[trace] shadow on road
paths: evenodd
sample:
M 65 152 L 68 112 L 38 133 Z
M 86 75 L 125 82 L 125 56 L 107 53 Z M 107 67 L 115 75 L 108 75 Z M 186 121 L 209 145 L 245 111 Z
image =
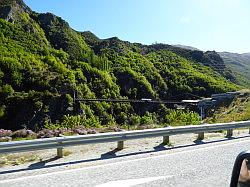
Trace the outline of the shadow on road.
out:
M 34 163 L 30 165 L 29 165 L 27 169 L 30 170 L 44 168 L 46 164 L 47 163 L 60 159 L 58 157 L 54 157 L 46 160 L 45 160 L 35 163 Z
M 166 148 L 167 145 L 166 145 L 162 143 L 158 145 L 152 148 L 154 148 L 154 151 L 151 152 L 154 152 L 167 150 L 171 147 Z
M 113 150 L 106 153 L 102 154 L 100 159 L 102 160 L 103 159 L 108 159 L 117 157 L 116 153 L 119 151 L 120 151 L 120 150 L 116 148 L 116 149 Z
M 207 144 L 212 144 L 212 143 L 228 141 L 238 139 L 242 139 L 250 136 L 248 135 L 240 137 L 229 137 L 225 139 L 220 140 L 208 141 L 196 140 L 189 144 L 176 146 L 169 146 L 162 144 L 160 144 L 154 147 L 154 150 L 144 151 L 140 151 L 136 152 L 117 155 L 118 149 L 115 149 L 101 155 L 101 157 L 99 158 L 88 159 L 69 162 L 59 163 L 48 165 L 45 164 L 56 160 L 59 159 L 56 157 L 43 161 L 31 164 L 31 165 L 26 168 L 9 170 L 5 171 L 0 171 L 0 174 L 6 174 L 31 170 L 36 170 L 40 169 L 57 167 L 62 166 L 66 166 L 83 163 L 92 162 L 101 160 L 105 160 L 115 158 L 119 158 L 129 156 L 145 154 L 162 151 L 175 149 L 177 150 L 181 148 L 197 146 Z

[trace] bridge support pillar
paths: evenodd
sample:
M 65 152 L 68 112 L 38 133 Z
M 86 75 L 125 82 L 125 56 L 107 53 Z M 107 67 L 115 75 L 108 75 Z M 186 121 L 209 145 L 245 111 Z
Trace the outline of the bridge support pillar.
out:
M 199 134 L 198 132 L 198 136 L 197 140 L 203 140 L 204 139 L 204 135 L 205 133 L 204 132 L 200 132 Z
M 227 129 L 227 133 L 226 137 L 232 137 L 233 135 L 233 129 L 229 129 L 228 131 Z
M 170 143 L 170 139 L 169 136 L 163 136 L 163 144 L 166 145 Z
M 118 141 L 117 144 L 117 149 L 120 150 L 124 149 L 124 141 Z

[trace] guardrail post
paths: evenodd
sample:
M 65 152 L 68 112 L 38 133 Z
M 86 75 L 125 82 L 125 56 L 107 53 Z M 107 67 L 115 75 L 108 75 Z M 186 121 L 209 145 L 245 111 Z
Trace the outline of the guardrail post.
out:
M 170 141 L 169 136 L 163 136 L 163 144 L 166 145 L 170 143 Z
M 226 137 L 231 137 L 233 134 L 233 129 L 229 129 L 228 131 L 227 129 L 227 133 Z
M 122 150 L 124 147 L 124 141 L 118 141 L 117 144 L 117 148 L 118 150 Z
M 197 140 L 203 140 L 204 138 L 204 132 L 200 132 L 199 134 L 198 132 L 198 136 Z
M 250 127 L 249 129 L 249 135 L 250 133 Z
M 57 156 L 58 158 L 62 158 L 63 156 L 63 147 L 58 147 L 57 150 Z M 63 142 L 58 142 L 59 145 L 63 144 L 61 143 Z

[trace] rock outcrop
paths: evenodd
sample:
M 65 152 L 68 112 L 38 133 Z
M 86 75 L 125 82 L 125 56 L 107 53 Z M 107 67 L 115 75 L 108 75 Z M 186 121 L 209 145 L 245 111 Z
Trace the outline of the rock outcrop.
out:
M 33 11 L 21 0 L 2 0 L 0 3 L 0 18 L 4 19 L 10 22 L 14 22 L 15 20 L 19 20 L 21 14 L 25 12 L 30 14 Z

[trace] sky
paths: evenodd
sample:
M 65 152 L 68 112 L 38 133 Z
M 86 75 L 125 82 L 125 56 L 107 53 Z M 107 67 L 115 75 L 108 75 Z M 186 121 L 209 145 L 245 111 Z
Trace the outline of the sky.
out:
M 80 31 L 91 31 L 100 38 L 109 38 L 115 36 L 123 40 L 147 44 L 159 43 L 189 45 L 205 51 L 208 50 L 215 50 L 219 52 L 224 51 L 242 53 L 250 52 L 250 0 L 23 0 L 27 5 L 35 11 L 40 13 L 51 12 L 61 17 L 68 22 L 73 29 Z

